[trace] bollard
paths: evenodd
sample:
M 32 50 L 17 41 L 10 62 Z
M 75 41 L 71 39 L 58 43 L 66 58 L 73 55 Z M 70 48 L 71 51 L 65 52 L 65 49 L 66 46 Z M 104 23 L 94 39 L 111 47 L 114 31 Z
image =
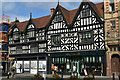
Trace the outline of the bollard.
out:
M 120 80 L 120 73 L 118 77 L 119 79 Z
M 115 74 L 113 72 L 113 80 L 115 80 Z

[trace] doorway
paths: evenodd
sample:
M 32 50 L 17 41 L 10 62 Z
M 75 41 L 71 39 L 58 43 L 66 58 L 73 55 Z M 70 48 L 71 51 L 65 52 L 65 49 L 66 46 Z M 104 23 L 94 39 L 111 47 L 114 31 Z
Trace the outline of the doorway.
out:
M 116 76 L 119 75 L 120 70 L 119 69 L 120 63 L 119 59 L 119 55 L 117 54 L 113 54 L 111 60 L 111 71 L 113 74 L 114 72 Z

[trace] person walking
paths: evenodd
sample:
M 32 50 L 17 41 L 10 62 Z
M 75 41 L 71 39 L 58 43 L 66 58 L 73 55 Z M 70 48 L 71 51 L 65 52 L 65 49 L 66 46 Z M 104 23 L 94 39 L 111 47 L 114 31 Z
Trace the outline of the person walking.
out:
M 76 70 L 76 66 L 73 65 L 73 74 L 75 77 Z
M 52 64 L 52 75 L 54 75 L 54 73 L 55 69 L 54 64 Z
M 57 71 L 57 66 L 55 66 L 55 71 L 54 69 L 55 76 Z
M 20 66 L 20 72 L 21 74 L 22 65 L 21 63 Z

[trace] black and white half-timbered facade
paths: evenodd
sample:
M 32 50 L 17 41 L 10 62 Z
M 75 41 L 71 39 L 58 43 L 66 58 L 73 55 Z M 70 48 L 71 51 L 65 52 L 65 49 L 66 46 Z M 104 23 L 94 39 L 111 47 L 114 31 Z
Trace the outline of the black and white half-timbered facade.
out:
M 15 57 L 16 64 L 17 63 L 21 63 L 24 67 L 24 71 L 31 72 L 36 70 L 37 72 L 40 71 L 47 71 L 47 73 L 51 73 L 51 64 L 55 64 L 58 68 L 58 72 L 61 71 L 61 66 L 65 67 L 64 68 L 64 73 L 67 74 L 72 72 L 72 67 L 74 64 L 77 68 L 77 73 L 81 75 L 85 74 L 84 73 L 83 70 L 86 69 L 89 73 L 93 73 L 93 72 L 97 75 L 106 75 L 106 65 L 105 44 L 104 30 L 103 7 L 103 3 L 101 3 L 95 4 L 89 1 L 87 2 L 81 2 L 81 3 L 78 9 L 72 10 L 68 10 L 64 8 L 60 5 L 58 4 L 56 8 L 57 9 L 51 9 L 51 15 L 35 19 L 30 18 L 30 20 L 29 21 L 21 22 L 16 22 L 12 23 L 10 30 L 9 39 L 10 53 L 10 57 Z

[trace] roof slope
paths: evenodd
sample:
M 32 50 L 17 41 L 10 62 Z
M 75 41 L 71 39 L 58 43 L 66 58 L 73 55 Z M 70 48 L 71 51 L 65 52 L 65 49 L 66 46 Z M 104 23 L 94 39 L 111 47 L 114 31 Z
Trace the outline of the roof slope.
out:
M 65 9 L 65 8 L 60 5 L 59 4 L 60 9 L 62 12 L 67 22 L 71 24 L 78 10 L 79 9 L 69 10 Z M 44 28 L 49 22 L 51 18 L 51 15 L 47 15 L 49 16 L 44 16 L 39 18 L 33 19 L 32 20 L 32 21 L 34 24 L 36 28 Z M 104 17 L 103 14 L 104 16 L 103 11 L 103 7 L 104 3 L 103 2 L 101 3 L 95 4 L 92 2 L 88 1 L 88 2 L 90 5 L 98 15 L 100 18 L 104 18 Z M 26 21 L 22 22 L 16 22 L 18 29 L 19 27 L 20 32 L 22 32 L 26 29 L 27 25 L 29 22 L 30 21 Z M 14 26 L 12 25 L 16 23 L 14 22 L 12 23 L 11 23 L 11 28 L 9 30 L 14 27 L 12 27 L 12 26 Z

